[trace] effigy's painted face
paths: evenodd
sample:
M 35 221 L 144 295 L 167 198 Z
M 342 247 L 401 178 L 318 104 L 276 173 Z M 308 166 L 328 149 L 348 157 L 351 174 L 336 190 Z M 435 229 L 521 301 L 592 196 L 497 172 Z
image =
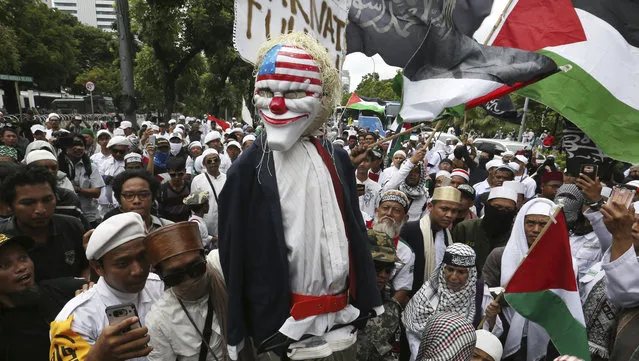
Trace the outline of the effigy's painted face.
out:
M 264 121 L 268 145 L 271 149 L 279 151 L 287 151 L 302 136 L 319 112 L 322 106 L 322 96 L 323 90 L 318 65 L 314 58 L 303 49 L 291 46 L 277 45 L 268 51 L 259 67 L 255 85 L 254 103 Z

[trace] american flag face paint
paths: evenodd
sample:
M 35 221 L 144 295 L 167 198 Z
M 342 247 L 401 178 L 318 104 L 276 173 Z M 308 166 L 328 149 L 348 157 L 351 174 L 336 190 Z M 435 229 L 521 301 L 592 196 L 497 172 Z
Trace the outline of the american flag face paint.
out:
M 303 49 L 291 46 L 277 45 L 268 51 L 259 67 L 255 85 L 254 103 L 265 123 L 269 145 L 276 150 L 286 150 L 301 136 L 308 126 L 317 115 L 322 105 L 322 95 L 323 89 L 318 65 L 314 58 Z

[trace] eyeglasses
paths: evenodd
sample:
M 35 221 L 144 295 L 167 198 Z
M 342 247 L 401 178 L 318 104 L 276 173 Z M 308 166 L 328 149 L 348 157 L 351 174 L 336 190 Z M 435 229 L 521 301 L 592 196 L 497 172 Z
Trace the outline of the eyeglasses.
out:
M 111 153 L 121 154 L 126 153 L 126 150 L 113 148 L 111 149 Z
M 188 265 L 184 268 L 180 270 L 174 271 L 161 277 L 164 282 L 166 287 L 172 287 L 177 285 L 181 283 L 187 274 L 191 278 L 196 278 L 202 276 L 206 271 L 206 261 L 199 261 Z
M 221 160 L 218 158 L 210 158 L 212 159 L 207 159 L 206 164 L 211 164 L 219 162 Z
M 178 172 L 176 173 L 168 173 L 171 178 L 179 177 L 183 177 L 185 173 L 186 172 Z
M 122 198 L 123 198 L 127 201 L 132 201 L 137 197 L 141 200 L 146 200 L 150 198 L 152 194 L 150 191 L 142 191 L 135 193 L 131 192 L 121 193 Z

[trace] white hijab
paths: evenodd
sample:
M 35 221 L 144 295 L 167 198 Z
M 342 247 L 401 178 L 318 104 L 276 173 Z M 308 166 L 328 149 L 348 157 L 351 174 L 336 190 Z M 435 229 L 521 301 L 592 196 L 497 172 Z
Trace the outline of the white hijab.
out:
M 520 264 L 528 252 L 529 247 L 526 238 L 524 226 L 525 216 L 533 214 L 540 214 L 551 216 L 554 210 L 557 205 L 553 202 L 544 198 L 537 198 L 531 200 L 524 205 L 519 212 L 515 220 L 511 234 L 503 253 L 501 267 L 501 286 L 505 287 Z M 548 342 L 551 340 L 548 334 L 540 325 L 533 322 L 528 322 L 527 337 L 527 342 L 528 346 L 526 359 L 533 361 L 541 359 L 546 354 Z M 511 326 L 508 335 L 504 348 L 504 356 L 507 357 L 517 352 L 520 348 L 524 329 L 527 320 L 511 308 L 506 308 L 505 312 L 509 311 L 512 316 L 510 322 Z

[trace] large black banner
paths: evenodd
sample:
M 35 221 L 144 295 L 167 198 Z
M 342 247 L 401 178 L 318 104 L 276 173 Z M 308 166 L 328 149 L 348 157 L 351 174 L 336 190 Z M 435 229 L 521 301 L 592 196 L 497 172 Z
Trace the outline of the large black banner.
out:
M 598 172 L 600 179 L 609 179 L 611 175 L 611 159 L 604 154 L 591 139 L 590 137 L 574 124 L 568 120 L 564 120 L 564 126 L 562 142 L 562 147 L 566 154 L 566 168 L 571 175 L 577 176 L 580 172 L 581 164 L 596 164 L 600 167 Z

